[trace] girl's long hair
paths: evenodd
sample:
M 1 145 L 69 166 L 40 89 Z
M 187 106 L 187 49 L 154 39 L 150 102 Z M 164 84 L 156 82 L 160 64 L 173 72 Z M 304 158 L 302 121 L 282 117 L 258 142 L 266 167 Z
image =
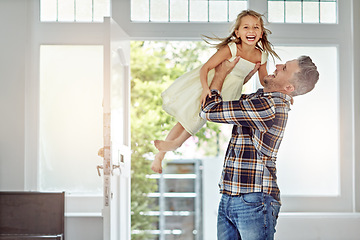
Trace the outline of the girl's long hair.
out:
M 206 38 L 210 40 L 213 40 L 220 41 L 220 43 L 214 44 L 211 43 L 207 40 L 205 39 L 203 40 L 209 44 L 214 45 L 215 48 L 219 49 L 227 45 L 231 42 L 234 42 L 238 44 L 241 44 L 241 39 L 236 36 L 235 32 L 239 27 L 241 23 L 241 19 L 246 16 L 252 16 L 257 18 L 260 22 L 263 33 L 261 39 L 256 43 L 256 47 L 261 50 L 272 56 L 273 61 L 275 57 L 281 60 L 280 58 L 273 49 L 273 45 L 268 41 L 268 36 L 272 32 L 264 26 L 263 15 L 260 14 L 252 10 L 244 10 L 239 14 L 238 14 L 237 18 L 231 29 L 231 33 L 228 37 L 222 38 L 218 37 L 214 37 L 204 36 Z

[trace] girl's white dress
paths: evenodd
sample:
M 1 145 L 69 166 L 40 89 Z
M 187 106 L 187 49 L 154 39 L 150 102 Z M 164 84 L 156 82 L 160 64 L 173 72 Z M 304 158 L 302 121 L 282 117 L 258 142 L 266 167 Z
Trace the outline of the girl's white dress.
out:
M 162 93 L 163 105 L 163 109 L 169 114 L 175 117 L 181 124 L 187 132 L 188 132 L 193 136 L 207 121 L 199 117 L 200 107 L 200 97 L 203 90 L 200 80 L 200 68 L 203 66 L 200 66 L 188 72 L 178 78 Z M 221 93 L 223 100 L 226 101 L 235 100 L 240 98 L 243 84 L 245 78 L 248 74 L 255 66 L 255 64 L 246 60 L 241 58 L 230 74 L 226 78 L 223 85 Z M 236 58 L 237 48 L 236 43 L 232 42 L 227 45 L 230 49 L 232 56 L 228 61 L 232 61 Z M 214 75 L 214 68 L 208 74 L 208 84 L 210 85 Z M 261 64 L 264 64 L 267 60 L 267 54 L 262 51 Z

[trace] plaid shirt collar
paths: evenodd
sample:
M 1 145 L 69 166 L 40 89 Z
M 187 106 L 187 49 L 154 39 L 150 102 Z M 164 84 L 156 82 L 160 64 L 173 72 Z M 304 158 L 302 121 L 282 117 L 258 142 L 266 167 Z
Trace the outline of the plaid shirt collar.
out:
M 279 92 L 264 92 L 264 90 L 265 89 L 261 88 L 260 89 L 259 88 L 255 94 L 259 96 L 267 96 L 280 98 L 284 100 L 284 102 L 292 102 L 293 100 L 293 98 L 289 95 Z

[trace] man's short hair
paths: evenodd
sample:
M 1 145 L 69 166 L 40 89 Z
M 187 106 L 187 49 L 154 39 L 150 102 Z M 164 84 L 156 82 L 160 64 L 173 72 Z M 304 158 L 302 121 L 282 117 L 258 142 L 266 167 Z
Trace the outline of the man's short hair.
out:
M 311 91 L 315 86 L 319 78 L 319 73 L 316 66 L 312 61 L 312 59 L 308 56 L 301 56 L 297 59 L 300 70 L 300 71 L 296 73 L 294 78 L 293 78 L 291 82 L 293 83 L 295 89 L 292 93 L 291 95 L 294 96 L 302 95 Z

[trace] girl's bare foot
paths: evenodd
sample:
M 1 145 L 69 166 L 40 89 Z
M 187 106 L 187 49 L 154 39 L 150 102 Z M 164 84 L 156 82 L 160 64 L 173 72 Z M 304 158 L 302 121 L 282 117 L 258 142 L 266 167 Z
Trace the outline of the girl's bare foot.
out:
M 155 147 L 160 151 L 166 152 L 167 151 L 173 151 L 180 147 L 181 145 L 180 143 L 180 145 L 175 141 L 167 141 L 159 140 L 155 140 L 154 143 Z
M 158 173 L 162 173 L 162 161 L 165 155 L 165 152 L 158 152 L 155 156 L 155 158 L 151 165 L 151 169 L 155 172 Z

